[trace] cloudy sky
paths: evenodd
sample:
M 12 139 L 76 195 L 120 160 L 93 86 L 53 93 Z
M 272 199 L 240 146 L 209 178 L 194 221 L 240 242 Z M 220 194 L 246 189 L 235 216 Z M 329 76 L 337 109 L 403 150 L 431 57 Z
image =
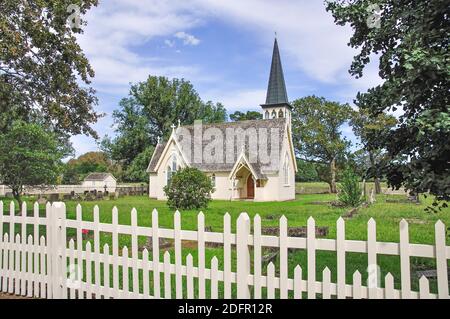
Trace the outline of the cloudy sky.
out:
M 347 44 L 351 34 L 350 28 L 336 26 L 321 0 L 104 0 L 100 0 L 98 7 L 94 8 L 84 17 L 89 23 L 79 41 L 97 74 L 92 85 L 97 91 L 99 99 L 98 110 L 107 114 L 94 126 L 101 136 L 114 134 L 112 111 L 118 107 L 119 100 L 127 95 L 130 83 L 144 80 L 150 75 L 184 78 L 191 81 L 203 100 L 222 102 L 230 113 L 239 110 L 258 110 L 265 98 L 275 31 L 278 37 L 289 100 L 313 94 L 332 100 L 351 103 L 357 93 L 379 83 L 375 64 L 370 66 L 363 78 L 356 80 L 349 75 L 348 71 L 354 52 Z M 77 155 L 97 149 L 97 143 L 92 139 L 81 135 L 72 138 Z M 345 125 L 342 129 L 345 135 L 354 140 L 349 128 Z

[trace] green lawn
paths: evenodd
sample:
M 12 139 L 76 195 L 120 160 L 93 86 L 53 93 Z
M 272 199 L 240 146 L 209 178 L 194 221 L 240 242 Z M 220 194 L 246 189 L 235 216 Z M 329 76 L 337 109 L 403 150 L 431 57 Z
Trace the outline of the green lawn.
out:
M 326 203 L 321 202 L 335 200 L 335 195 L 327 194 L 315 195 L 299 195 L 295 201 L 285 202 L 256 203 L 243 201 L 212 201 L 208 208 L 204 210 L 205 216 L 205 225 L 212 227 L 213 231 L 218 232 L 222 231 L 223 216 L 227 211 L 231 214 L 233 231 L 235 230 L 236 220 L 241 212 L 247 212 L 251 218 L 258 213 L 262 218 L 262 226 L 278 226 L 278 219 L 283 215 L 287 216 L 289 226 L 305 226 L 310 215 L 315 218 L 317 226 L 329 226 L 328 238 L 335 238 L 336 234 L 335 225 L 336 221 L 347 209 L 332 207 Z M 362 210 L 354 217 L 346 221 L 346 239 L 363 240 L 367 239 L 367 222 L 372 216 L 377 222 L 377 241 L 399 242 L 399 222 L 403 217 L 410 222 L 410 241 L 414 243 L 434 244 L 434 223 L 440 218 L 446 225 L 450 225 L 450 212 L 448 208 L 438 213 L 424 213 L 424 208 L 432 203 L 432 199 L 421 198 L 422 204 L 418 205 L 411 203 L 386 203 L 386 198 L 405 198 L 398 195 L 379 195 L 375 204 Z M 164 202 L 136 196 L 96 202 L 82 202 L 84 220 L 93 220 L 92 212 L 94 205 L 98 205 L 100 209 L 100 222 L 111 223 L 111 210 L 116 205 L 119 210 L 119 224 L 130 224 L 130 212 L 133 207 L 138 210 L 138 224 L 142 226 L 151 226 L 151 213 L 154 208 L 158 210 L 160 227 L 173 228 L 173 213 Z M 353 272 L 358 269 L 366 280 L 367 254 L 347 253 L 347 283 L 351 283 Z M 387 256 L 380 255 L 378 261 L 381 268 L 383 278 L 389 271 L 394 275 L 396 288 L 400 287 L 400 274 L 399 257 Z M 321 280 L 323 269 L 327 266 L 332 270 L 332 280 L 336 282 L 336 254 L 332 252 L 317 252 L 317 279 Z M 298 250 L 289 253 L 290 276 L 293 276 L 293 269 L 298 263 L 302 266 L 304 279 L 307 274 L 306 261 L 306 251 Z M 418 281 L 414 269 L 434 268 L 434 259 L 412 258 L 412 281 L 414 290 L 418 288 Z M 183 229 L 195 230 L 197 221 L 197 211 L 181 211 Z M 223 250 L 208 248 L 206 255 L 206 265 L 209 266 L 211 258 L 216 255 L 219 259 L 219 268 L 222 268 Z M 197 251 L 194 246 L 183 247 L 183 263 L 187 254 L 191 253 L 194 257 L 194 266 L 196 263 Z M 75 219 L 75 209 L 77 202 L 66 202 L 68 218 Z M 131 247 L 131 238 L 127 235 L 120 235 L 119 239 L 120 245 Z M 111 235 L 107 233 L 101 233 L 101 242 L 111 244 Z M 435 281 L 431 281 L 431 291 L 436 292 L 436 285 Z M 146 242 L 146 238 L 139 238 L 139 245 L 143 246 Z M 74 231 L 69 229 L 68 234 L 69 238 L 74 236 Z M 169 248 L 173 262 L 173 250 Z M 5 207 L 10 204 L 5 198 Z
M 299 194 L 319 194 L 328 193 L 329 191 L 329 186 L 327 183 L 323 182 L 297 182 L 296 185 L 296 193 Z M 367 189 L 368 191 L 373 188 L 374 188 L 374 183 L 372 182 L 368 182 L 366 183 Z M 385 182 L 381 182 L 381 187 L 383 188 L 387 188 L 387 184 Z

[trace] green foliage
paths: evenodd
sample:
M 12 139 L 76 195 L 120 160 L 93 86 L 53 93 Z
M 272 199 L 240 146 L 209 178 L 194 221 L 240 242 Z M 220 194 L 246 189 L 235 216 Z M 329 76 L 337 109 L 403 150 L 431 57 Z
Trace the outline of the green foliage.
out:
M 110 165 L 110 163 L 106 156 L 106 154 L 102 152 L 89 152 L 80 156 L 76 159 L 69 160 L 64 169 L 63 182 L 65 184 L 79 184 L 89 173 L 98 172 L 107 172 Z
M 0 180 L 12 189 L 14 197 L 20 202 L 20 195 L 24 186 L 44 186 L 54 184 L 62 170 L 62 158 L 68 154 L 68 150 L 65 144 L 61 144 L 55 134 L 47 131 L 41 126 L 37 124 L 31 124 L 15 121 L 8 132 L 0 135 Z
M 193 209 L 206 208 L 211 199 L 211 193 L 213 190 L 211 179 L 199 170 L 195 168 L 186 167 L 186 168 L 182 169 L 173 175 L 168 185 L 164 187 L 164 191 L 168 199 L 167 204 L 171 209 Z
M 338 196 L 339 201 L 345 205 L 353 207 L 357 207 L 364 200 L 362 194 L 362 188 L 360 184 L 359 178 L 351 169 L 347 168 L 343 172 L 340 184 Z
M 320 180 L 316 169 L 316 163 L 313 163 L 309 162 L 299 159 L 297 159 L 297 165 L 298 171 L 296 174 L 296 181 L 299 182 L 309 182 L 318 181 Z
M 69 15 L 67 8 L 69 4 L 79 4 L 81 16 L 85 14 L 90 8 L 97 5 L 97 0 L 76 1 L 70 0 L 47 1 L 3 0 L 0 4 L 0 114 L 0 127 L 2 123 L 2 115 L 7 114 L 14 115 L 14 119 L 19 119 L 29 122 L 29 115 L 35 112 L 39 113 L 60 132 L 97 136 L 90 124 L 95 123 L 100 115 L 93 110 L 93 106 L 97 104 L 95 92 L 89 85 L 94 72 L 77 41 L 77 34 L 83 33 L 81 29 L 71 29 L 67 22 Z M 85 21 L 81 20 L 81 25 L 86 25 Z
M 396 188 L 403 186 L 418 193 L 429 192 L 439 199 L 448 201 L 450 197 L 450 168 L 448 159 L 450 158 L 450 105 L 448 89 L 450 85 L 450 52 L 448 48 L 448 0 L 413 1 L 409 0 L 386 0 L 379 3 L 381 11 L 380 28 L 369 28 L 367 24 L 368 7 L 373 1 L 359 0 L 349 1 L 328 1 L 327 8 L 333 15 L 338 25 L 350 25 L 354 32 L 348 45 L 359 50 L 350 68 L 350 74 L 360 78 L 373 53 L 379 56 L 379 75 L 384 80 L 382 84 L 358 94 L 355 102 L 360 108 L 368 110 L 373 117 L 387 110 L 395 111 L 401 107 L 402 112 L 397 127 L 384 136 L 376 136 L 369 140 L 369 144 L 387 151 L 387 158 L 378 165 L 387 178 L 390 185 Z
M 351 107 L 347 104 L 343 104 L 328 101 L 324 98 L 313 96 L 309 96 L 304 98 L 298 99 L 293 102 L 292 119 L 292 129 L 294 145 L 298 157 L 305 160 L 329 166 L 329 179 L 321 179 L 330 183 L 330 191 L 336 193 L 336 166 L 338 161 L 345 156 L 350 144 L 342 135 L 340 129 L 342 125 L 350 119 L 351 113 Z
M 115 162 L 120 163 L 126 172 L 132 164 L 136 168 L 132 163 L 140 156 L 138 166 L 143 167 L 143 153 L 156 145 L 158 137 L 169 135 L 172 130 L 170 126 L 178 124 L 178 120 L 184 125 L 192 124 L 197 119 L 201 119 L 207 123 L 224 122 L 227 118 L 226 110 L 222 104 L 202 101 L 190 82 L 177 79 L 170 80 L 164 77 L 149 76 L 146 81 L 132 85 L 128 96 L 120 101 L 120 108 L 113 113 L 117 136 L 113 139 L 106 137 L 101 143 L 101 149 Z M 123 176 L 130 181 L 140 181 L 144 179 L 145 170 L 140 174 L 133 174 L 129 176 Z M 147 166 L 150 159 L 151 155 L 147 159 Z
M 124 178 L 125 181 L 142 182 L 148 183 L 149 179 L 148 173 L 146 171 L 153 153 L 154 147 L 150 146 L 137 156 L 131 163 L 128 167 L 125 173 Z
M 232 114 L 230 114 L 230 120 L 236 122 L 236 121 L 253 120 L 258 120 L 263 118 L 262 114 L 260 112 L 254 111 L 248 111 L 245 113 L 238 111 L 237 111 Z

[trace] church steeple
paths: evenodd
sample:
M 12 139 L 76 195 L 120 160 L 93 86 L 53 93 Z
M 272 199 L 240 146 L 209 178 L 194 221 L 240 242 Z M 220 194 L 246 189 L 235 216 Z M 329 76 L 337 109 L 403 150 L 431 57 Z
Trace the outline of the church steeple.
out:
M 277 39 L 275 37 L 273 52 L 271 67 L 268 86 L 265 104 L 262 104 L 263 112 L 264 119 L 267 119 L 283 117 L 290 119 L 290 114 L 291 106 L 288 100 L 286 86 L 283 72 Z

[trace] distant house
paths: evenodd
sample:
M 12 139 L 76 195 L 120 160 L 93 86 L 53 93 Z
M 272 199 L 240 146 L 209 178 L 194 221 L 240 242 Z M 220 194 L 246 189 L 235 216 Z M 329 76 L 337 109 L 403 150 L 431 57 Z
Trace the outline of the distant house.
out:
M 105 191 L 105 185 L 108 192 L 113 192 L 116 190 L 117 182 L 116 178 L 111 174 L 109 173 L 90 173 L 84 180 L 82 184 L 82 187 L 90 190 Z

